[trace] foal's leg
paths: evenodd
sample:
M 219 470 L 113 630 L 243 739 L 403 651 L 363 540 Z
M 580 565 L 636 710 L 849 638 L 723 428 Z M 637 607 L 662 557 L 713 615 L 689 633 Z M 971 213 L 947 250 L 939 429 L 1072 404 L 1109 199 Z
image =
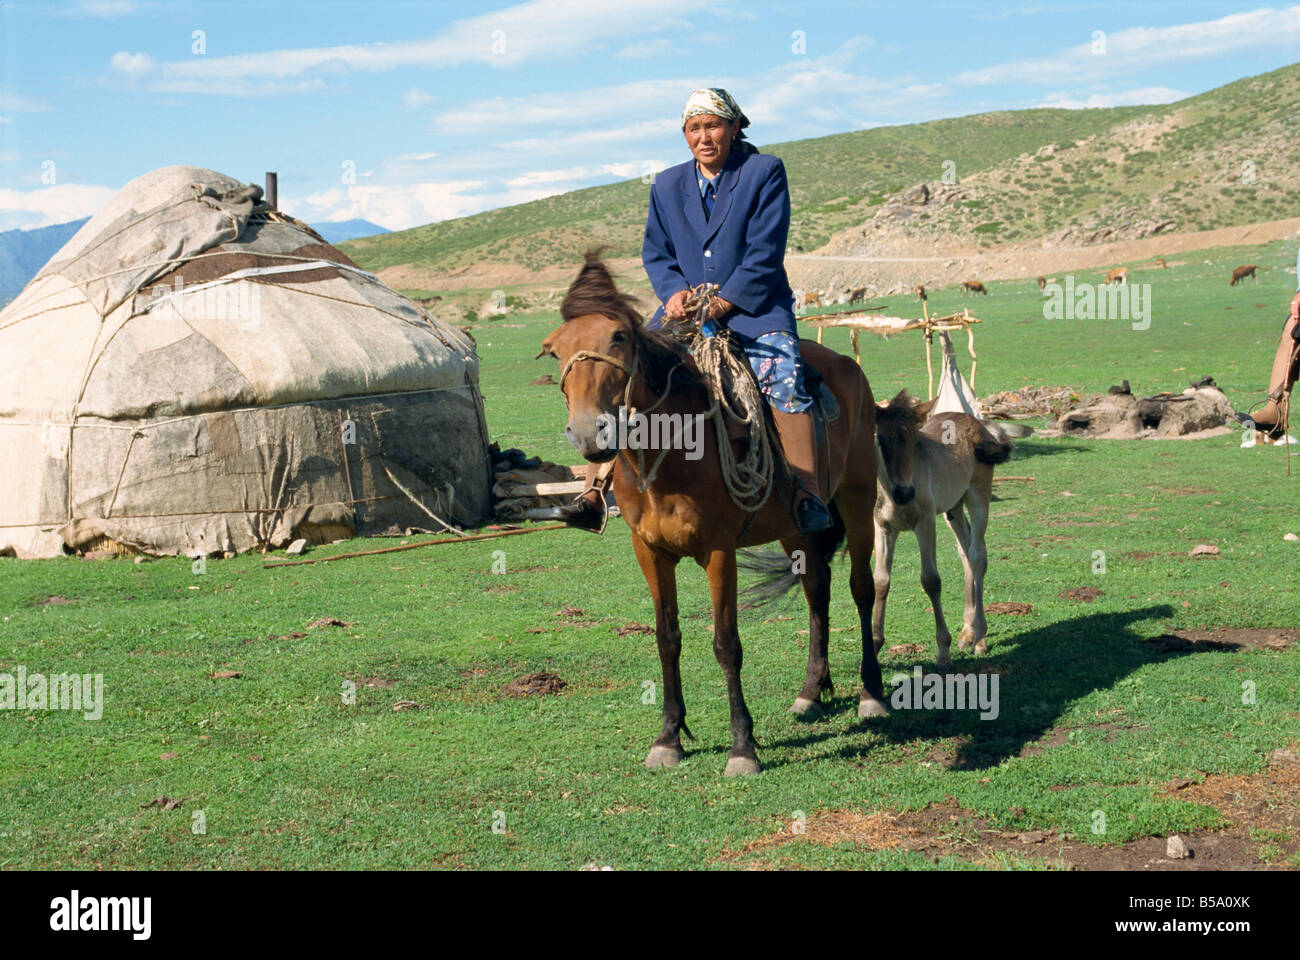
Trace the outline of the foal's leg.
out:
M 816 710 L 820 703 L 823 691 L 833 695 L 833 685 L 830 679 L 828 657 L 830 583 L 831 577 L 830 557 L 824 557 L 811 538 L 800 538 L 782 542 L 789 555 L 796 550 L 802 551 L 806 568 L 801 580 L 809 609 L 810 621 L 809 640 L 809 658 L 805 682 L 789 711 L 802 716 Z
M 963 618 L 963 626 L 957 645 L 959 650 L 969 649 L 975 640 L 975 625 L 977 616 L 982 616 L 982 608 L 977 608 L 974 587 L 975 578 L 969 554 L 971 530 L 963 510 L 963 506 L 961 501 L 945 514 L 947 521 L 956 538 L 958 551 L 963 567 L 965 590 L 965 600 Z
M 921 557 L 921 573 L 922 585 L 932 604 L 936 625 L 936 635 L 938 651 L 937 662 L 938 668 L 945 669 L 951 666 L 951 638 L 942 612 L 941 595 L 941 580 L 937 565 L 935 531 L 935 517 L 927 511 L 918 521 L 915 530 Z
M 758 773 L 761 768 L 756 755 L 756 746 L 752 733 L 752 719 L 745 705 L 740 679 L 743 657 L 737 626 L 737 568 L 734 548 L 712 550 L 704 564 L 708 575 L 714 608 L 714 653 L 723 671 L 727 686 L 733 744 L 725 770 L 727 776 Z
M 986 635 L 987 631 L 983 600 L 983 588 L 987 565 L 986 534 L 990 508 L 992 476 L 991 470 L 987 480 L 974 482 L 964 501 L 970 516 L 970 534 L 968 552 L 972 574 L 972 596 L 970 602 L 974 604 L 973 635 L 975 655 L 984 655 L 987 651 Z
M 876 630 L 873 607 L 877 597 L 877 585 L 871 573 L 871 556 L 874 539 L 879 540 L 873 515 L 876 491 L 874 483 L 868 488 L 842 486 L 836 496 L 836 502 L 846 527 L 846 538 L 851 560 L 850 587 L 859 614 L 862 640 L 861 678 L 863 686 L 859 697 L 858 717 L 863 718 L 886 715 L 885 697 L 878 657 L 880 643 L 870 639 Z M 888 542 L 892 551 L 893 537 Z
M 875 538 L 874 601 L 871 622 L 871 634 L 875 653 L 879 654 L 885 642 L 884 631 L 885 610 L 891 579 L 891 575 L 898 530 L 887 524 L 877 517 L 875 521 Z
M 654 742 L 645 763 L 649 769 L 676 766 L 684 756 L 680 740 L 680 731 L 685 728 L 685 712 L 679 668 L 681 635 L 679 627 L 675 567 L 678 559 L 651 548 L 633 534 L 634 550 L 650 590 L 656 617 L 656 637 L 662 671 L 663 685 L 663 723 L 661 732 Z

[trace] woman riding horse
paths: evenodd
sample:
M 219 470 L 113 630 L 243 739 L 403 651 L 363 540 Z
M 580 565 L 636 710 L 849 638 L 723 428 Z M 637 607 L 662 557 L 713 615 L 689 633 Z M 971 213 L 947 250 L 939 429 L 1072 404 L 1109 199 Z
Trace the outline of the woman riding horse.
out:
M 658 174 L 652 186 L 643 249 L 643 262 L 655 292 L 664 304 L 646 324 L 652 328 L 687 319 L 686 302 L 691 289 L 701 284 L 717 284 L 720 289 L 708 304 L 706 326 L 729 328 L 750 362 L 762 392 L 769 401 L 785 455 L 799 483 L 790 511 L 800 533 L 809 534 L 829 528 L 833 523 L 818 486 L 812 400 L 805 387 L 792 292 L 783 264 L 790 217 L 790 198 L 782 160 L 759 154 L 741 132 L 750 122 L 730 95 L 720 87 L 693 91 L 682 113 L 683 133 L 694 158 Z M 587 470 L 585 491 L 573 503 L 559 509 L 558 517 L 575 526 L 595 530 L 603 526 L 603 504 L 594 487 L 599 467 L 591 463 Z

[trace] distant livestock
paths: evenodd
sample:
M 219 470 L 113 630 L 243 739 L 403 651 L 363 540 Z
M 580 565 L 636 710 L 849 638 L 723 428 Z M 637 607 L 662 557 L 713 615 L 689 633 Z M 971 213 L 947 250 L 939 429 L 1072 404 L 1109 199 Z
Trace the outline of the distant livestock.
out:
M 849 292 L 849 298 L 848 302 L 850 305 L 862 302 L 866 299 L 867 289 L 865 286 L 853 289 Z
M 1115 283 L 1126 285 L 1127 281 L 1127 269 L 1123 267 L 1111 269 L 1107 274 L 1105 282 L 1108 285 Z
M 1158 268 L 1163 269 L 1167 269 L 1168 267 L 1166 260 L 1162 257 L 1155 257 L 1155 264 Z
M 1256 265 L 1252 264 L 1240 266 L 1234 269 L 1230 282 L 1230 286 L 1235 286 L 1249 276 L 1258 281 L 1256 274 Z
M 973 280 L 963 281 L 963 297 L 968 293 L 972 293 L 988 295 L 988 291 L 980 281 Z
M 1036 279 L 1037 284 L 1040 291 L 1044 289 L 1047 284 L 1047 280 L 1045 276 L 1039 275 Z
M 923 285 L 918 283 L 913 289 L 913 293 L 918 297 L 919 301 L 925 302 L 927 299 L 926 291 Z

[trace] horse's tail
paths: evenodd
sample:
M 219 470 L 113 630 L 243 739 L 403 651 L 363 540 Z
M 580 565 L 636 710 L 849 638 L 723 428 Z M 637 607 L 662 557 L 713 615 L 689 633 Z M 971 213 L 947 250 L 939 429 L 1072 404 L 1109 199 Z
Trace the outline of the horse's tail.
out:
M 797 571 L 807 570 L 807 559 L 801 564 L 795 562 L 780 548 L 769 547 L 761 549 L 743 549 L 738 551 L 738 567 L 759 574 L 759 579 L 741 591 L 741 597 L 749 604 L 760 606 L 785 595 L 801 580 L 802 573 Z M 812 536 L 813 543 L 819 557 L 829 563 L 844 541 L 846 534 L 846 527 L 836 505 L 832 501 L 828 506 L 833 521 L 832 526 Z
M 983 424 L 983 430 L 984 436 L 973 444 L 973 453 L 977 462 L 991 466 L 1000 464 L 1009 460 L 1013 446 L 1012 442 L 1006 434 L 995 425 Z

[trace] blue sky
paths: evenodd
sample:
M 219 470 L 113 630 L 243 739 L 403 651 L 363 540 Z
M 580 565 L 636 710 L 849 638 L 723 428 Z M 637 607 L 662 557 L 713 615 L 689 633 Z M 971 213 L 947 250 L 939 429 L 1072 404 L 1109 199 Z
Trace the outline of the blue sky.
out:
M 160 166 L 187 162 L 260 183 L 266 169 L 279 171 L 281 207 L 311 222 L 363 217 L 393 230 L 643 174 L 687 158 L 678 117 L 691 89 L 725 85 L 753 120 L 749 136 L 758 144 L 999 109 L 1167 102 L 1300 60 L 1300 7 L 1224 2 L 1037 3 L 1032 0 L 927 3 L 535 0 L 521 3 L 399 2 L 222 3 L 85 0 L 78 2 L 0 2 L 0 229 L 47 225 L 90 214 L 129 179 Z M 1096 31 L 1104 32 L 1105 52 L 1094 52 Z

